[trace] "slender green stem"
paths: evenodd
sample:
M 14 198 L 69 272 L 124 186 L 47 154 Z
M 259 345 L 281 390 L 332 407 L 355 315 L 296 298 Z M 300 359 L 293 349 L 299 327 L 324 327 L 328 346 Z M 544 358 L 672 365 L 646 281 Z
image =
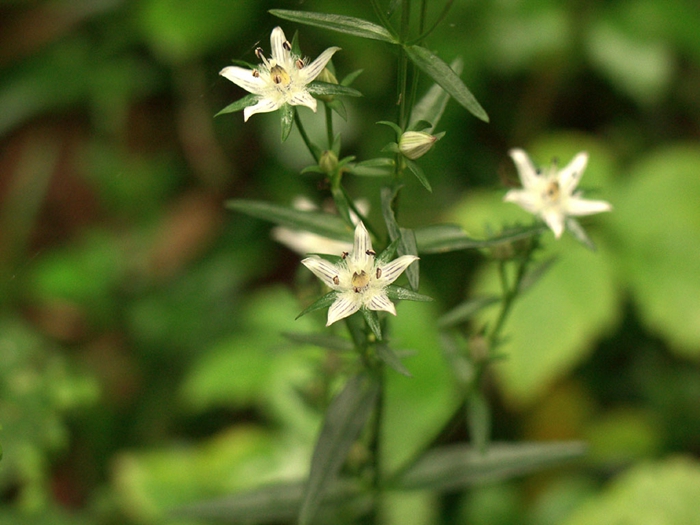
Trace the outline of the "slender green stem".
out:
M 328 145 L 328 149 L 331 150 L 333 146 L 334 140 L 333 121 L 332 110 L 329 105 L 324 103 L 325 109 L 325 115 L 327 135 Z
M 315 150 L 310 139 L 307 134 L 296 109 L 295 108 L 294 115 L 294 120 L 298 130 L 303 140 L 314 160 L 318 163 L 320 159 Z
M 375 369 L 378 376 L 379 386 L 371 432 L 370 450 L 372 465 L 372 483 L 373 499 L 372 522 L 376 524 L 380 523 L 379 514 L 381 503 L 383 488 L 383 482 L 381 466 L 382 457 L 381 456 L 381 437 L 383 416 L 385 374 L 385 368 L 383 362 L 378 362 Z

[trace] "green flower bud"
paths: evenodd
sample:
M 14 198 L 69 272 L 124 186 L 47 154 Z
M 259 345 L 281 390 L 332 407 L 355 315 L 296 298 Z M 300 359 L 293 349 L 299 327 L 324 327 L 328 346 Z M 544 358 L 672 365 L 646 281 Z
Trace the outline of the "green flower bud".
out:
M 319 166 L 323 172 L 330 175 L 336 171 L 338 167 L 338 158 L 334 152 L 330 150 L 325 150 L 322 154 L 319 160 Z
M 399 150 L 406 158 L 413 160 L 417 159 L 422 156 L 430 150 L 438 138 L 438 137 L 425 132 L 409 131 L 403 133 L 399 141 Z

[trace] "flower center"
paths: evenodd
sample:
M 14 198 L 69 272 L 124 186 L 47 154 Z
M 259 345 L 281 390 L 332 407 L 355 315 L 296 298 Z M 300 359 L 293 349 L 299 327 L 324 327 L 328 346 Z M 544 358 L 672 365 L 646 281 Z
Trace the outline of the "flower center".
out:
M 360 293 L 365 291 L 369 285 L 370 279 L 369 275 L 363 270 L 360 273 L 354 272 L 352 278 L 351 282 L 353 289 L 355 293 Z
M 285 87 L 289 85 L 291 81 L 291 78 L 287 71 L 279 65 L 275 65 L 270 68 L 270 77 L 275 84 Z
M 555 201 L 559 199 L 560 193 L 560 187 L 558 181 L 554 180 L 550 182 L 547 186 L 543 195 L 543 199 L 550 201 Z

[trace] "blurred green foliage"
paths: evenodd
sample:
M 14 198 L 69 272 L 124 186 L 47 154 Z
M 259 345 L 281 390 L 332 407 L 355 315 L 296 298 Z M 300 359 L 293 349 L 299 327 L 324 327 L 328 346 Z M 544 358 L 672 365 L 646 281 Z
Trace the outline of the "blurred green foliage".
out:
M 217 74 L 234 59 L 255 62 L 255 45 L 268 49 L 269 31 L 281 22 L 266 13 L 271 8 L 304 9 L 357 16 L 377 22 L 369 3 L 340 1 L 33 0 L 0 2 L 0 487 L 0 522 L 12 524 L 173 524 L 169 511 L 179 505 L 304 475 L 328 395 L 338 389 L 336 372 L 346 356 L 291 342 L 279 333 L 321 331 L 323 315 L 293 319 L 316 294 L 314 278 L 298 268 L 299 257 L 270 240 L 269 225 L 223 209 L 227 198 L 256 198 L 286 204 L 301 193 L 321 204 L 319 180 L 297 173 L 309 160 L 295 135 L 281 148 L 276 115 L 257 115 L 244 125 L 241 115 L 212 116 L 243 93 Z M 550 0 L 498 2 L 456 1 L 443 25 L 425 44 L 447 62 L 463 57 L 463 78 L 492 119 L 482 124 L 450 101 L 439 128 L 448 134 L 420 161 L 434 189 L 430 195 L 412 179 L 401 196 L 400 222 L 411 227 L 451 220 L 475 234 L 531 220 L 520 208 L 500 202 L 516 174 L 506 154 L 510 147 L 525 147 L 541 166 L 587 149 L 591 160 L 580 187 L 613 203 L 614 212 L 583 221 L 599 249 L 591 254 L 567 236 L 558 243 L 546 233 L 541 258 L 557 255 L 552 267 L 515 306 L 506 328 L 505 360 L 496 363 L 487 394 L 494 409 L 494 435 L 499 440 L 586 439 L 591 453 L 582 464 L 461 494 L 393 493 L 386 499 L 386 523 L 569 524 L 655 520 L 661 524 L 697 522 L 700 416 L 700 207 L 700 101 L 700 13 L 692 0 L 584 2 Z M 401 303 L 394 327 L 396 346 L 416 353 L 404 361 L 414 378 L 390 374 L 386 403 L 385 464 L 394 470 L 430 444 L 466 440 L 464 414 L 434 320 L 472 294 L 493 292 L 495 268 L 480 252 L 460 252 L 422 257 L 421 292 L 437 298 L 434 303 Z M 309 57 L 334 44 L 344 48 L 333 59 L 338 76 L 364 69 L 354 85 L 365 97 L 346 101 L 348 123 L 337 122 L 345 153 L 371 158 L 392 138 L 390 130 L 372 123 L 393 117 L 395 60 L 388 46 L 282 22 L 288 35 L 299 29 L 302 48 Z M 379 180 L 361 177 L 348 182 L 355 194 L 372 196 L 370 217 L 380 224 Z M 322 136 L 322 116 L 301 111 L 310 135 Z M 443 7 L 430 1 L 429 18 Z M 487 309 L 474 325 L 491 320 Z

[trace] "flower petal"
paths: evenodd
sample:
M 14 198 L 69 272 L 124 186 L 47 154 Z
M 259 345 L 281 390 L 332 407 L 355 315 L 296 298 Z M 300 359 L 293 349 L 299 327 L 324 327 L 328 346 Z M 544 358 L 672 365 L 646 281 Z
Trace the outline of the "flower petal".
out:
M 588 159 L 588 152 L 579 152 L 566 167 L 559 171 L 558 175 L 558 179 L 561 191 L 565 194 L 570 195 L 576 187 L 587 165 Z
M 321 280 L 328 286 L 333 289 L 338 290 L 339 288 L 334 282 L 334 278 L 338 278 L 338 268 L 333 264 L 318 256 L 313 255 L 300 261 Z
M 559 209 L 551 209 L 542 213 L 541 216 L 550 229 L 554 232 L 556 238 L 559 239 L 561 236 L 565 228 L 565 217 L 563 213 L 561 213 Z
M 288 101 L 289 104 L 299 106 L 303 105 L 304 106 L 309 107 L 312 111 L 316 112 L 317 108 L 317 103 L 316 99 L 312 96 L 305 90 L 303 90 L 294 94 Z
M 526 190 L 537 186 L 538 180 L 538 174 L 534 165 L 525 151 L 521 149 L 513 149 L 508 152 L 516 166 L 521 183 Z
M 613 210 L 611 204 L 605 201 L 599 200 L 587 200 L 576 196 L 573 196 L 568 199 L 565 212 L 569 215 L 576 216 L 580 216 L 589 215 Z
M 285 34 L 279 25 L 272 30 L 270 39 L 271 47 L 271 53 L 273 60 L 276 64 L 281 64 L 286 65 L 286 57 L 290 52 L 284 48 L 284 43 L 286 40 Z
M 359 301 L 355 300 L 349 296 L 341 293 L 329 309 L 328 313 L 326 326 L 329 326 L 335 322 L 350 316 L 359 310 L 361 305 Z
M 394 282 L 405 270 L 413 261 L 420 259 L 416 256 L 410 255 L 404 255 L 392 261 L 385 266 L 381 267 L 381 277 L 376 281 L 383 286 L 386 286 Z
M 259 95 L 263 93 L 266 87 L 265 81 L 259 76 L 253 76 L 253 70 L 242 68 L 235 66 L 229 66 L 222 69 L 219 74 L 245 90 L 251 93 Z
M 383 291 L 372 296 L 371 300 L 366 305 L 370 310 L 381 311 L 386 311 L 396 316 L 395 305 L 390 301 L 388 297 Z
M 281 104 L 269 98 L 261 98 L 257 104 L 244 108 L 244 121 L 247 121 L 252 114 L 270 112 L 277 110 L 281 105 Z
M 341 49 L 340 47 L 332 47 L 327 49 L 310 64 L 302 69 L 301 73 L 303 74 L 305 83 L 307 84 L 315 79 L 325 67 L 335 53 Z
M 359 221 L 355 229 L 354 238 L 352 258 L 353 262 L 360 266 L 365 266 L 371 255 L 367 252 L 371 252 L 372 248 L 371 239 L 368 232 L 363 223 Z
M 534 214 L 538 213 L 543 206 L 543 203 L 540 194 L 536 192 L 525 190 L 509 190 L 506 194 L 503 199 L 506 202 L 511 202 L 516 204 L 527 211 Z

